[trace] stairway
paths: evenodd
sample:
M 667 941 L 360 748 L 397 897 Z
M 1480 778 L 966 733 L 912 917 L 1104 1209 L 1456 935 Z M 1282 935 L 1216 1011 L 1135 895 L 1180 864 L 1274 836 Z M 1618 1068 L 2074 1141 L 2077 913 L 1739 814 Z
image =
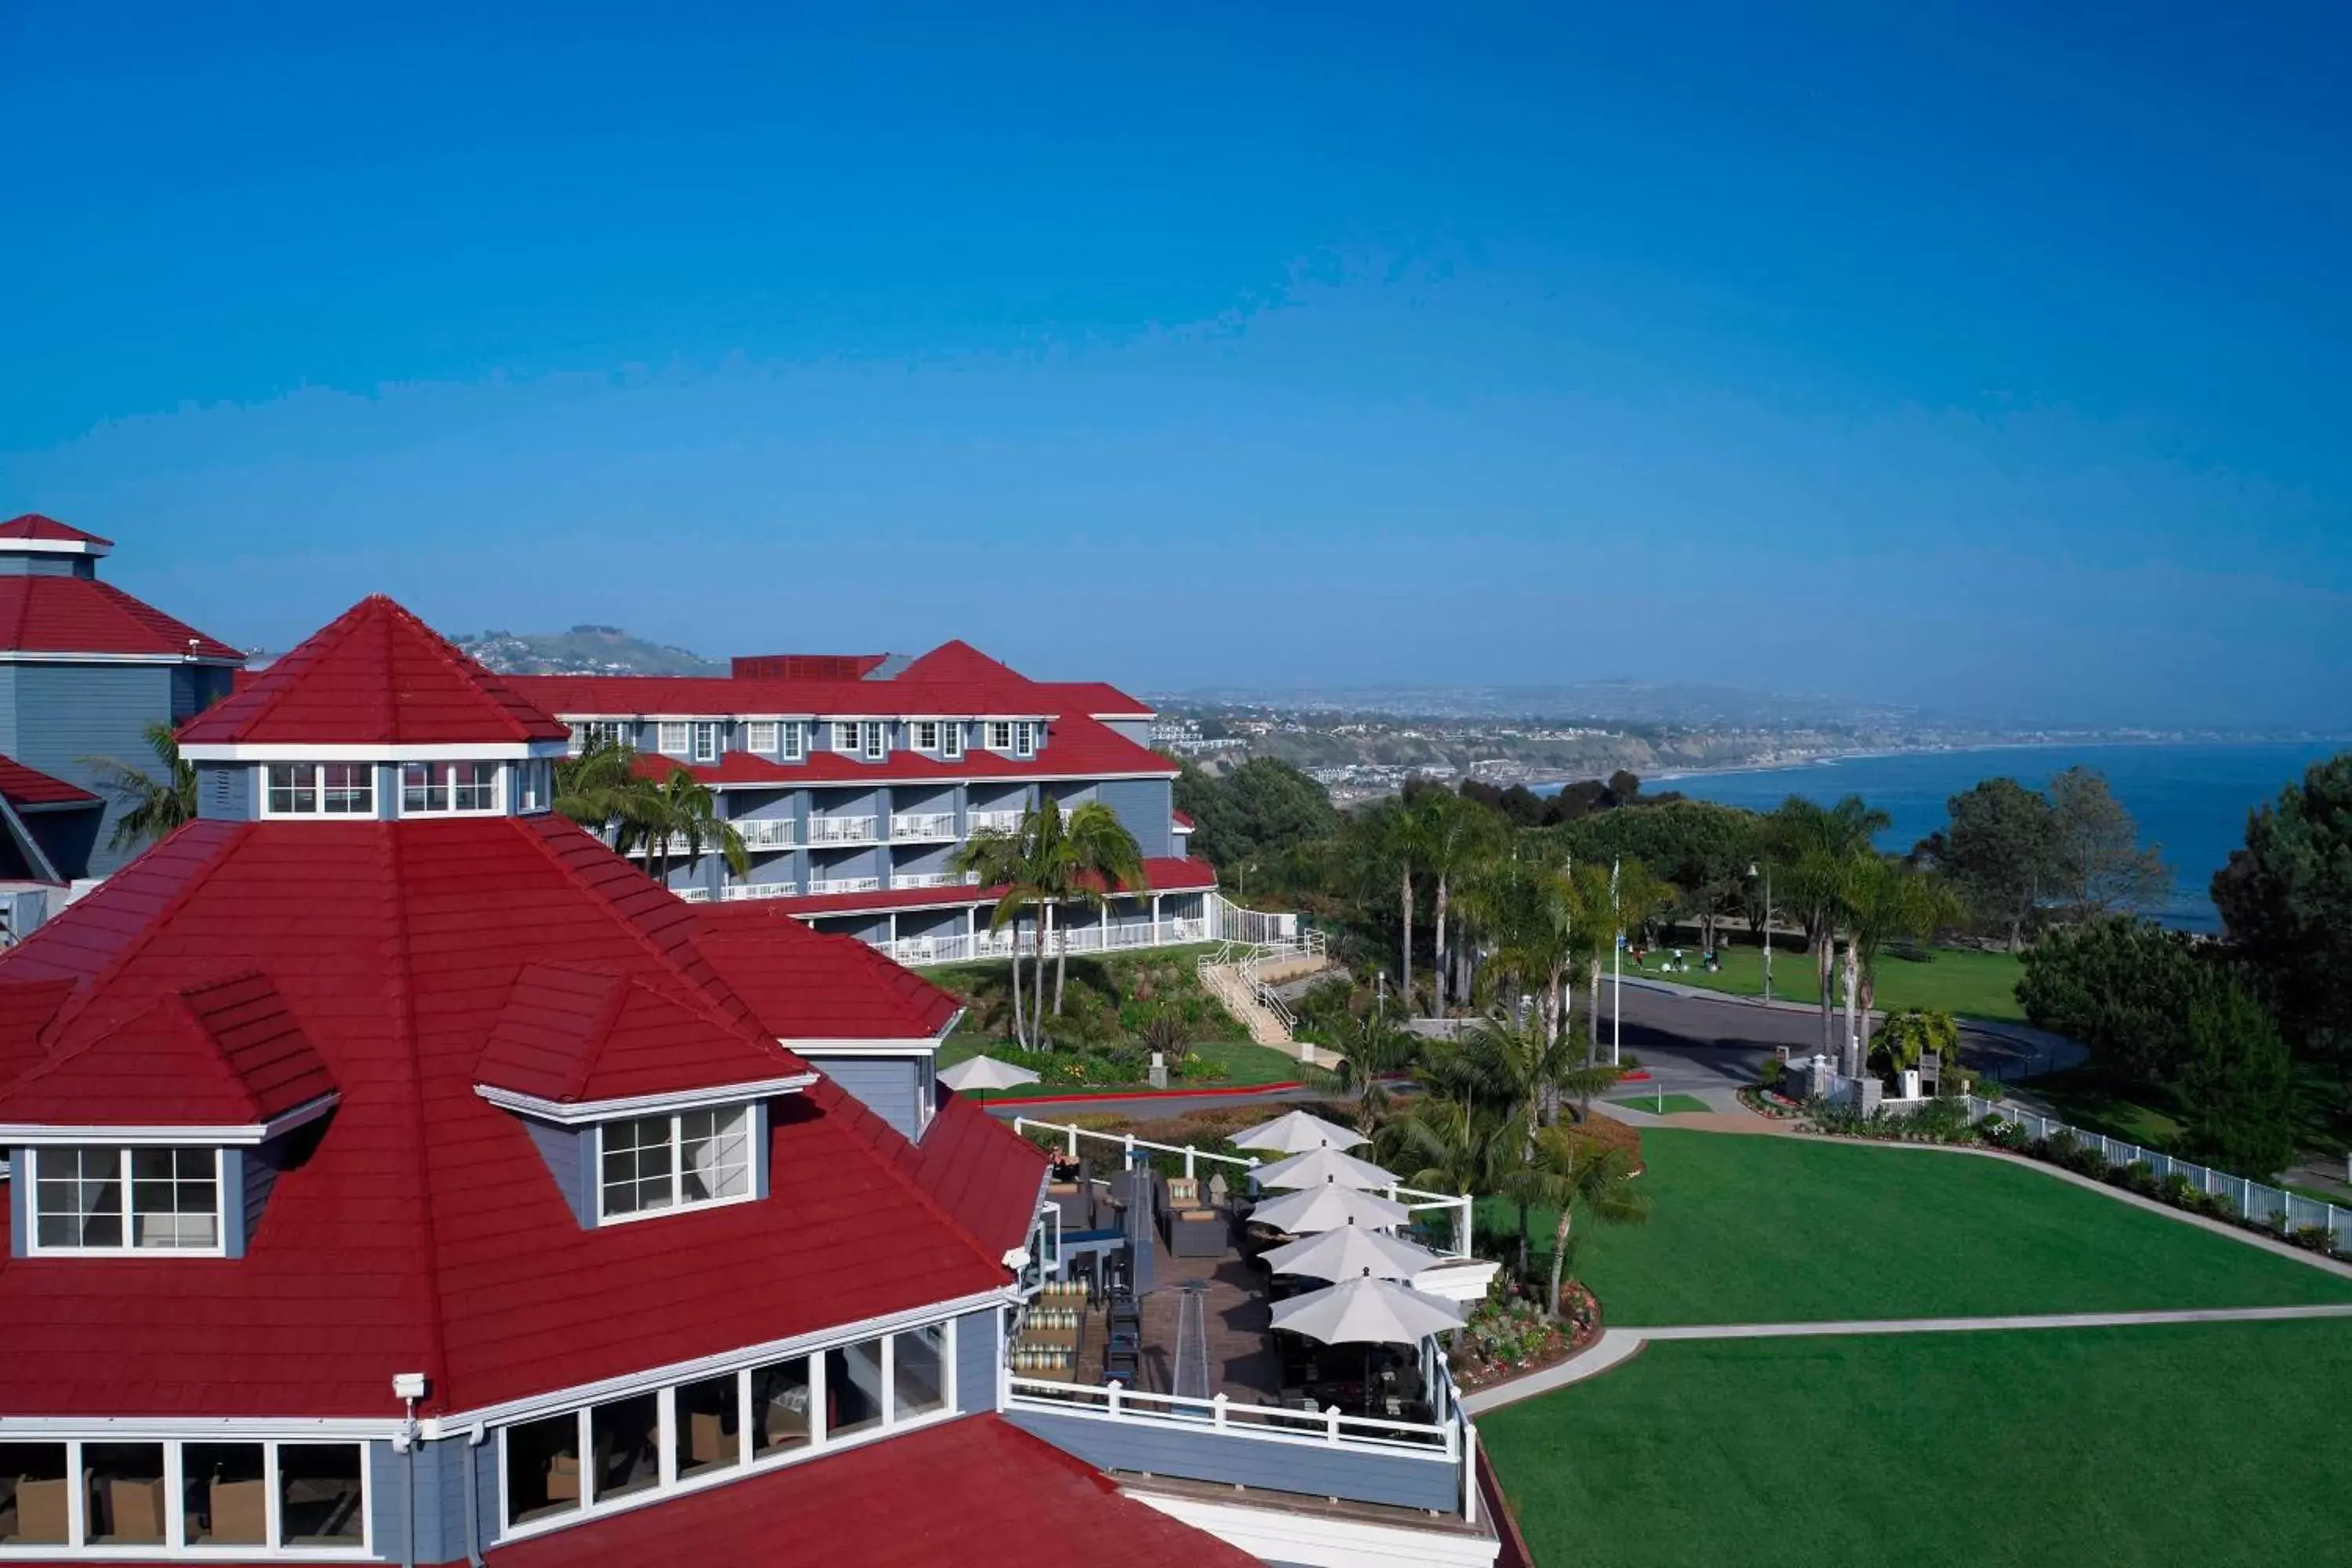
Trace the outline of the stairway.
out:
M 1249 944 L 1223 943 L 1213 952 L 1202 955 L 1195 968 L 1203 985 L 1247 1032 L 1252 1042 L 1286 1052 L 1307 1065 L 1328 1068 L 1338 1058 L 1295 1037 L 1296 1018 L 1273 987 L 1328 966 L 1320 932 L 1310 932 L 1287 942 Z

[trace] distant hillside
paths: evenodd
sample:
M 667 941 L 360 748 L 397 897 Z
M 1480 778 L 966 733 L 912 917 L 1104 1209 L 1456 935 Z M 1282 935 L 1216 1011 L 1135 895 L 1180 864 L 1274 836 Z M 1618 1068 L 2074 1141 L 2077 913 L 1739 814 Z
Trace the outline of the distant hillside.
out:
M 501 630 L 458 636 L 452 639 L 469 655 L 496 672 L 530 675 L 551 674 L 725 676 L 730 667 L 679 647 L 648 642 L 609 626 L 580 625 L 557 634 L 518 634 Z

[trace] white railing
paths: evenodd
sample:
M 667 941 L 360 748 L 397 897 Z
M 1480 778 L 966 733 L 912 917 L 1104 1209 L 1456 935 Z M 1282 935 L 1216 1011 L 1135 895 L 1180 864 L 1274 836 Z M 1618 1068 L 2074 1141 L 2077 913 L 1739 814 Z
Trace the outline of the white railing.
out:
M 1256 1158 L 1224 1155 L 1190 1146 L 1170 1145 L 1135 1137 L 1016 1116 L 1013 1126 L 1017 1134 L 1034 1130 L 1057 1135 L 1064 1141 L 1066 1160 L 1077 1161 L 1082 1139 L 1118 1145 L 1124 1167 L 1136 1163 L 1138 1151 L 1181 1154 L 1186 1176 L 1196 1176 L 1198 1164 L 1202 1162 L 1250 1170 L 1261 1163 Z M 1391 1201 L 1402 1205 L 1410 1212 L 1446 1209 L 1453 1215 L 1454 1248 L 1451 1257 L 1469 1256 L 1471 1197 L 1436 1193 L 1394 1184 L 1380 1191 Z
M 959 837 L 953 812 L 936 813 L 894 814 L 890 819 L 890 836 L 893 840 L 952 839 Z
M 2159 1183 L 2177 1173 L 2203 1194 L 2226 1197 L 2247 1222 L 2267 1226 L 2283 1219 L 2287 1230 L 2325 1227 L 2338 1251 L 2352 1251 L 2352 1209 L 2309 1198 L 2067 1124 L 2011 1105 L 1968 1096 L 1967 1107 L 1972 1123 L 1994 1115 L 2025 1128 L 2034 1138 L 2045 1141 L 2065 1133 L 2078 1144 L 2098 1152 L 2110 1166 L 2119 1169 L 2145 1163 Z
M 869 843 L 877 841 L 877 817 L 872 816 L 811 816 L 808 825 L 809 834 L 808 840 L 811 845 L 852 843 Z
M 747 848 L 758 850 L 797 847 L 797 823 L 790 818 L 741 818 L 731 820 L 730 825 L 734 827 Z
M 1423 1423 L 1341 1414 L 1336 1405 L 1321 1412 L 1234 1402 L 1221 1393 L 1206 1399 L 1129 1390 L 1116 1382 L 1099 1386 L 1020 1376 L 1007 1370 L 1003 1374 L 1004 1407 L 1040 1413 L 1191 1428 L 1263 1440 L 1418 1458 L 1446 1464 L 1460 1462 L 1467 1420 L 1459 1414 L 1445 1421 Z
M 677 897 L 683 901 L 689 903 L 706 903 L 710 901 L 709 890 L 705 887 L 695 886 L 675 889 Z
M 1103 924 L 1048 931 L 1045 946 L 1045 954 L 1104 952 L 1187 943 L 1204 940 L 1204 921 L 1181 919 L 1130 924 Z
M 809 884 L 809 893 L 814 896 L 856 893 L 879 890 L 882 887 L 881 878 L 874 876 L 846 878 L 812 879 Z
M 1023 813 L 1018 810 L 972 810 L 966 813 L 970 832 L 1015 832 L 1019 828 Z
M 969 935 L 960 932 L 877 941 L 872 944 L 901 963 L 920 964 L 974 962 L 1009 958 L 1016 950 L 1024 959 L 1034 952 L 1033 933 L 992 932 L 982 930 Z M 1204 940 L 1204 922 L 1198 920 L 1165 920 L 1142 926 L 1111 928 L 1107 937 L 1102 927 L 1048 934 L 1044 950 L 1048 956 L 1137 950 L 1159 946 L 1192 944 Z M 921 885 L 909 882 L 905 876 L 894 874 L 891 884 L 895 889 Z
M 719 895 L 722 901 L 751 901 L 799 896 L 800 890 L 796 883 L 773 881 L 724 885 Z M 707 901 L 707 895 L 702 899 L 690 901 Z
M 890 885 L 895 889 L 931 889 L 978 885 L 978 873 L 945 871 L 913 872 L 894 870 L 890 876 Z

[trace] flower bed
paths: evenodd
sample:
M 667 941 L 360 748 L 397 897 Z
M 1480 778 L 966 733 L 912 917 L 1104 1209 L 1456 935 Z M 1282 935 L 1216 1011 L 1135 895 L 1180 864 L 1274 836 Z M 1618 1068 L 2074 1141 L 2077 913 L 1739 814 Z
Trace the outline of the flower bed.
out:
M 1562 1286 L 1559 1318 L 1551 1320 L 1542 1312 L 1538 1297 L 1516 1285 L 1498 1284 L 1455 1336 L 1450 1354 L 1455 1384 L 1465 1392 L 1490 1387 L 1559 1363 L 1591 1345 L 1601 1332 L 1601 1312 L 1596 1298 L 1580 1282 L 1570 1280 Z
M 1790 1119 L 1802 1114 L 1802 1108 L 1793 1101 L 1770 1089 L 1753 1086 L 1740 1088 L 1737 1092 L 1741 1103 L 1757 1113 L 1773 1119 Z

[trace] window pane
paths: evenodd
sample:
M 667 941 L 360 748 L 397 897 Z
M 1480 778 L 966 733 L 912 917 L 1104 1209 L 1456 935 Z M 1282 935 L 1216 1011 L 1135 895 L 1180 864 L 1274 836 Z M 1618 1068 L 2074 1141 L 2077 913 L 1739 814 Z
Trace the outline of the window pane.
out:
M 124 1245 L 121 1176 L 122 1151 L 113 1148 L 79 1147 L 36 1150 L 37 1240 L 39 1246 L 63 1247 L 119 1247 Z
M 446 809 L 446 793 L 445 783 L 435 775 L 438 771 L 434 763 L 409 763 L 403 765 L 402 774 L 403 782 L 402 807 L 403 813 L 412 815 Z
M 749 749 L 757 753 L 774 753 L 778 748 L 778 725 L 773 721 L 751 721 L 749 726 Z
M 677 1427 L 674 1436 L 676 1470 L 680 1479 L 736 1464 L 741 1453 L 738 1378 L 730 1374 L 678 1386 L 675 1394 Z
M 667 1208 L 673 1203 L 672 1120 L 667 1116 L 609 1124 L 602 1129 L 602 1167 L 603 1213 L 612 1215 Z
M 486 811 L 497 808 L 498 763 L 492 762 L 472 761 L 451 764 L 453 810 L 459 811 Z
M 883 1418 L 882 1379 L 883 1342 L 877 1338 L 825 1352 L 826 1428 L 828 1438 L 878 1427 Z
M 358 1445 L 282 1443 L 278 1449 L 281 1529 L 284 1545 L 355 1545 L 362 1542 L 364 1523 L 362 1447 Z
M 59 1443 L 0 1443 L 0 1544 L 64 1544 L 68 1542 L 68 1504 L 66 1445 Z
M 751 1379 L 752 1447 L 754 1458 L 804 1447 L 810 1442 L 810 1364 L 807 1357 L 797 1358 L 752 1369 Z
M 166 1501 L 163 1477 L 163 1451 L 161 1443 L 100 1444 L 84 1443 L 81 1452 L 86 1483 L 87 1538 L 90 1542 L 155 1544 L 163 1542 Z
M 803 731 L 800 722 L 795 721 L 783 724 L 780 737 L 783 755 L 792 759 L 798 759 L 803 755 Z
M 582 1495 L 577 1415 L 568 1414 L 510 1426 L 505 1432 L 509 1521 L 516 1524 L 574 1510 L 580 1506 Z
M 748 1107 L 731 1110 L 693 1112 L 682 1114 L 682 1174 L 685 1202 L 692 1203 L 745 1196 L 752 1190 Z
M 688 742 L 688 726 L 683 722 L 660 722 L 656 731 L 657 749 L 665 754 L 682 755 L 687 752 Z
M 184 1483 L 183 1510 L 186 1521 L 186 1538 L 190 1544 L 268 1545 L 266 1451 L 259 1443 L 213 1444 L 191 1442 L 183 1450 Z
M 659 1424 L 658 1394 L 648 1393 L 592 1407 L 591 1439 L 594 1458 L 593 1502 L 600 1502 L 652 1489 L 659 1484 L 658 1431 Z
M 321 765 L 324 812 L 331 815 L 370 816 L 373 814 L 373 764 L 362 763 L 329 763 Z
M 940 1410 L 946 1406 L 945 1363 L 946 1324 L 940 1323 L 894 1335 L 893 1363 L 893 1420 L 899 1420 Z
M 719 750 L 719 726 L 714 723 L 700 722 L 694 725 L 693 748 L 693 759 L 699 763 L 716 761 Z
M 268 805 L 269 812 L 280 814 L 314 814 L 317 810 L 316 771 L 313 764 L 271 764 L 268 770 Z
M 132 1219 L 136 1246 L 142 1248 L 211 1248 L 218 1243 L 218 1200 L 214 1151 L 208 1149 L 180 1148 L 132 1150 Z

